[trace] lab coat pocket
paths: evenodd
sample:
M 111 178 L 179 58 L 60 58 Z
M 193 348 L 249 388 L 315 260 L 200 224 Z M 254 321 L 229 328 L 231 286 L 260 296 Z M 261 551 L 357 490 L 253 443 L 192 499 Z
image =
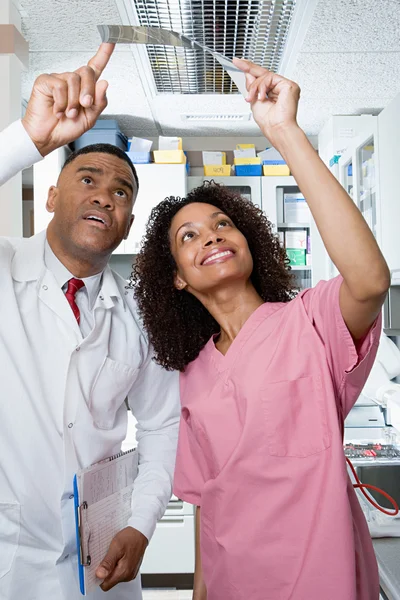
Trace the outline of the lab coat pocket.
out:
M 90 399 L 90 411 L 95 425 L 100 429 L 109 430 L 114 427 L 117 412 L 123 403 L 129 392 L 134 382 L 137 369 L 131 367 L 125 364 L 106 357 L 102 366 L 92 387 Z
M 284 457 L 306 457 L 320 452 L 331 446 L 331 439 L 327 421 L 326 398 L 325 393 L 319 376 L 309 376 L 287 381 L 270 382 L 262 391 L 261 395 L 264 413 L 266 418 L 266 429 L 268 441 L 269 455 Z
M 20 505 L 17 503 L 4 503 L 0 502 L 0 544 L 1 548 L 0 553 L 0 578 L 4 577 L 10 570 L 12 566 L 18 546 L 20 530 Z

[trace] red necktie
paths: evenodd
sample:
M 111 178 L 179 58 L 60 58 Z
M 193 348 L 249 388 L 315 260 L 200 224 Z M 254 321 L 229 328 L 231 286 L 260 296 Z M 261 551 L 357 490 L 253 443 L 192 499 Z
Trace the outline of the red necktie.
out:
M 84 286 L 84 283 L 81 279 L 71 278 L 68 282 L 68 287 L 65 295 L 70 305 L 73 312 L 79 325 L 80 319 L 80 312 L 78 307 L 75 301 L 75 296 L 77 291 Z

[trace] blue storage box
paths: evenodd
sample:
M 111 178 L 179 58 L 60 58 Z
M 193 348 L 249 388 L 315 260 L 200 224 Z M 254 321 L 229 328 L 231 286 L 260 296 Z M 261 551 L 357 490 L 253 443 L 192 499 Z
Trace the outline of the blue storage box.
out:
M 108 143 L 118 147 L 125 152 L 127 148 L 127 137 L 122 133 L 116 120 L 112 119 L 108 120 L 98 120 L 93 127 L 72 143 L 75 151 L 92 144 L 103 143 Z
M 131 160 L 133 164 L 147 164 L 151 162 L 150 159 L 150 152 L 128 151 L 126 153 Z
M 258 164 L 254 165 L 235 165 L 235 175 L 238 176 L 261 176 L 262 174 L 262 166 L 261 164 Z

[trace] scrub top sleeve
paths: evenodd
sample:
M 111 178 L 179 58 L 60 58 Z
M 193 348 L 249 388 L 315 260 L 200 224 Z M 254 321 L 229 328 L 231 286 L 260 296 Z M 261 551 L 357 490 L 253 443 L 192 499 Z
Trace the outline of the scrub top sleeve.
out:
M 344 419 L 356 401 L 368 377 L 376 356 L 381 330 L 381 316 L 380 314 L 361 343 L 356 345 L 342 317 L 339 301 L 339 293 L 343 278 L 339 276 L 328 281 L 322 281 L 315 287 L 305 291 L 302 295 L 302 300 L 307 313 L 314 327 L 324 346 L 326 355 L 336 392 L 336 396 L 340 404 L 340 411 Z
M 178 446 L 174 478 L 173 493 L 180 499 L 197 506 L 201 506 L 201 498 L 202 490 L 207 479 L 205 462 L 200 448 L 190 428 L 184 419 L 181 416 L 179 431 Z

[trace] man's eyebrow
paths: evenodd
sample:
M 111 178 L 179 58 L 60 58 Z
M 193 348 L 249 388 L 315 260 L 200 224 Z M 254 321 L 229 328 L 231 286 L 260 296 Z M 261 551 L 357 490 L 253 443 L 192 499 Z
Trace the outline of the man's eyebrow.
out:
M 101 175 L 105 174 L 104 173 L 103 169 L 95 167 L 89 166 L 82 166 L 77 169 L 76 173 L 83 172 L 83 171 Z M 114 180 L 121 185 L 122 185 L 128 188 L 132 193 L 133 194 L 134 193 L 134 189 L 131 183 L 125 179 L 124 178 L 116 177 Z
M 82 166 L 77 169 L 76 173 L 83 172 L 81 171 L 86 171 L 102 175 L 104 173 L 102 169 L 90 166 Z
M 134 190 L 132 184 L 123 178 L 117 177 L 115 179 L 116 183 L 117 182 L 121 185 L 122 185 L 128 188 L 132 193 L 133 195 Z

